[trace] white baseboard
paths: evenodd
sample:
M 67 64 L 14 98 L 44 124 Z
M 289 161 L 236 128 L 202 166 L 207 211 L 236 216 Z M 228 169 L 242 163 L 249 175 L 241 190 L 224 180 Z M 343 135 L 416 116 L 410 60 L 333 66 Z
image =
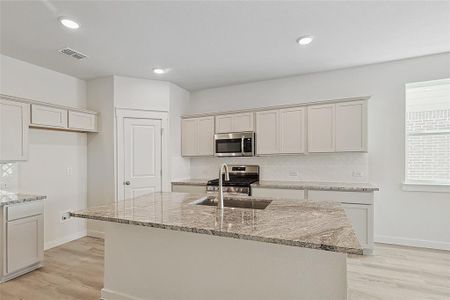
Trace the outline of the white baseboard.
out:
M 61 245 L 74 240 L 84 237 L 87 235 L 87 231 L 86 230 L 82 230 L 82 231 L 71 234 L 64 237 L 60 239 L 45 242 L 44 246 L 44 250 L 47 250 Z
M 379 235 L 375 235 L 375 242 L 398 245 L 417 247 L 428 248 L 442 250 L 450 250 L 450 242 L 435 241 L 427 240 L 413 239 L 398 237 Z
M 103 239 L 104 239 L 104 232 L 102 231 L 100 231 L 88 229 L 87 232 L 87 236 L 92 237 Z
M 103 288 L 101 291 L 101 299 L 104 300 L 145 300 L 143 299 L 134 297 L 124 294 L 114 291 Z

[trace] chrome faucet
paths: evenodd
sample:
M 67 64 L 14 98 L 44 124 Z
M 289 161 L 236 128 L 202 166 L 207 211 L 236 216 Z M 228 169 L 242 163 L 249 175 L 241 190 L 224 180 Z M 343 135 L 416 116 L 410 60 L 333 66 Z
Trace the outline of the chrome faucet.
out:
M 218 207 L 219 209 L 223 209 L 224 208 L 223 189 L 223 183 L 222 172 L 224 169 L 225 181 L 230 181 L 228 168 L 227 164 L 223 163 L 220 168 L 219 171 L 219 182 L 218 201 Z

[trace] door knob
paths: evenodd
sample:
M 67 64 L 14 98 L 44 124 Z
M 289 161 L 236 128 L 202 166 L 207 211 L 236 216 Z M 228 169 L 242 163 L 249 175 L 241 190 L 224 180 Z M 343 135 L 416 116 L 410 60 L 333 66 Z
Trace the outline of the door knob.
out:
M 130 181 L 126 181 L 125 180 L 124 185 L 130 185 Z

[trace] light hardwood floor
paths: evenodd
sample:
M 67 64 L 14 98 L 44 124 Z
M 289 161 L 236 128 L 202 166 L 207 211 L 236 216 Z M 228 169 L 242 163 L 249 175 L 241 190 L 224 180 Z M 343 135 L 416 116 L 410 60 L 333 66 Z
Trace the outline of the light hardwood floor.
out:
M 450 299 L 450 251 L 442 251 L 377 244 L 374 256 L 353 256 L 348 258 L 348 272 L 349 300 L 366 300 L 378 299 L 395 300 Z M 86 237 L 49 250 L 45 252 L 45 267 L 0 285 L 0 300 L 11 300 L 22 299 L 27 300 L 68 299 L 80 299 L 87 300 L 100 298 L 103 276 L 103 240 Z

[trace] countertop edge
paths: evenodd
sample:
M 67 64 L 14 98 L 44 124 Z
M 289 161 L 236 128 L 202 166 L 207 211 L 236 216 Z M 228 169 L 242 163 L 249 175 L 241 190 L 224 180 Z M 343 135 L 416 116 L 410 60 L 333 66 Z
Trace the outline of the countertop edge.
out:
M 318 244 L 275 238 L 268 238 L 244 234 L 240 234 L 192 227 L 173 225 L 169 225 L 151 222 L 144 222 L 121 219 L 111 217 L 97 216 L 91 216 L 74 212 L 70 212 L 70 217 L 75 217 L 121 224 L 133 225 L 178 231 L 189 232 L 231 238 L 270 243 L 275 244 L 320 250 L 348 254 L 363 255 L 363 249 L 350 248 L 340 247 L 322 244 Z
M 26 203 L 36 201 L 44 200 L 48 197 L 46 196 L 32 196 L 22 199 L 13 200 L 2 202 L 0 202 L 0 207 L 12 205 Z

